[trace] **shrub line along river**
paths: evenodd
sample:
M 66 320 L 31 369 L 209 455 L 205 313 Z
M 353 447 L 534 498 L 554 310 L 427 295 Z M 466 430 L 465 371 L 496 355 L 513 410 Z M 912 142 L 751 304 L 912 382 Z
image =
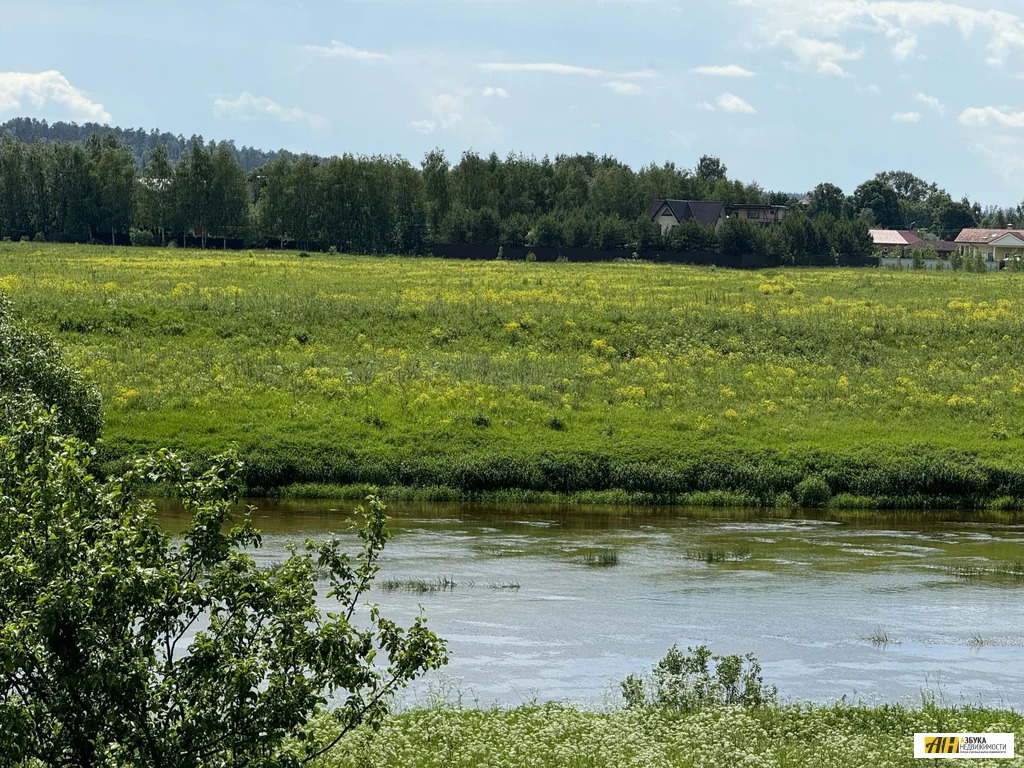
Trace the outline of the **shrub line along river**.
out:
M 1024 707 L 1024 626 L 1021 609 L 1024 526 L 1009 517 L 934 511 L 872 514 L 630 508 L 597 508 L 421 503 L 394 503 L 389 507 L 393 536 L 370 600 L 381 605 L 385 615 L 409 622 L 423 606 L 431 627 L 449 641 L 452 661 L 443 673 L 429 678 L 410 694 L 417 701 L 438 687 L 485 705 L 557 700 L 595 704 L 617 694 L 617 682 L 630 673 L 650 669 L 671 645 L 708 645 L 718 653 L 754 653 L 764 665 L 764 676 L 786 699 L 825 702 L 845 697 L 849 700 L 919 702 L 924 690 L 946 702 Z M 255 519 L 265 538 L 256 558 L 269 565 L 285 559 L 287 543 L 343 531 L 350 505 L 336 502 L 257 499 Z M 180 510 L 159 501 L 158 514 L 167 530 L 180 531 L 186 522 Z

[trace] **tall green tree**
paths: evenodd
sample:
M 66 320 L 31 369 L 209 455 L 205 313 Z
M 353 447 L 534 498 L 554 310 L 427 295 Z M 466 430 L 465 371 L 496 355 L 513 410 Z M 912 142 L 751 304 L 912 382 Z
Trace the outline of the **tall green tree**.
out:
M 175 198 L 178 227 L 184 232 L 201 237 L 201 246 L 205 249 L 210 224 L 214 219 L 213 204 L 213 165 L 211 153 L 200 140 L 194 140 L 183 154 L 176 170 L 175 179 Z
M 701 180 L 708 183 L 712 183 L 723 180 L 727 178 L 727 168 L 723 162 L 717 157 L 708 155 L 704 155 L 699 160 L 695 172 L 696 177 Z
M 139 227 L 158 233 L 161 245 L 165 244 L 167 230 L 171 223 L 174 210 L 174 171 L 165 145 L 161 143 L 156 145 L 149 155 L 141 176 L 137 196 L 136 217 Z
M 891 229 L 900 228 L 906 225 L 902 220 L 902 214 L 899 199 L 894 189 L 876 178 L 859 185 L 850 199 L 855 213 L 859 214 L 863 211 L 869 210 L 873 216 L 875 224 L 880 228 Z
M 938 212 L 936 222 L 936 226 L 941 237 L 945 239 L 954 239 L 963 229 L 977 226 L 977 215 L 969 201 L 965 198 L 959 202 L 949 201 L 942 206 Z
M 25 176 L 25 145 L 10 138 L 0 138 L 0 230 L 7 237 L 18 237 L 26 233 L 30 226 L 29 221 L 28 185 Z
M 451 205 L 451 193 L 449 179 L 449 164 L 444 154 L 440 149 L 435 149 L 427 154 L 422 164 L 422 171 L 424 180 L 426 197 L 429 202 L 429 223 L 431 231 L 435 233 L 439 232 L 441 223 L 447 215 Z
M 51 150 L 52 173 L 51 206 L 53 221 L 53 231 L 60 239 L 79 241 L 87 239 L 95 217 L 95 211 L 100 202 L 97 198 L 87 156 L 83 148 L 75 144 L 63 142 L 52 145 Z
M 110 233 L 111 244 L 116 244 L 116 234 L 127 234 L 133 219 L 133 207 L 136 182 L 136 170 L 130 149 L 119 143 L 111 132 L 101 137 L 93 135 L 86 144 L 86 150 L 90 160 L 91 171 L 94 181 L 97 205 L 95 223 L 98 230 Z
M 842 217 L 846 200 L 844 193 L 838 186 L 830 183 L 823 183 L 816 186 L 810 194 L 810 204 L 807 212 L 812 216 L 829 215 L 837 219 Z
M 211 211 L 210 222 L 211 230 L 222 237 L 225 249 L 228 237 L 236 237 L 244 232 L 248 213 L 248 188 L 245 173 L 237 161 L 235 153 L 226 142 L 222 142 L 212 151 L 210 187 L 210 201 Z

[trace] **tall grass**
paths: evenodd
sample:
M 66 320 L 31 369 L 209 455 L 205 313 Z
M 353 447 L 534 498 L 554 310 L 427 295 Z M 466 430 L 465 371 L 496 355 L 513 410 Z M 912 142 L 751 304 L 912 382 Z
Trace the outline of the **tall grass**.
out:
M 620 562 L 620 556 L 618 550 L 612 549 L 600 549 L 593 551 L 589 551 L 577 556 L 576 561 L 591 567 L 605 568 L 618 566 Z
M 947 573 L 961 580 L 972 582 L 984 582 L 1020 585 L 1024 585 L 1024 560 L 1005 562 L 981 565 L 955 564 L 947 567 Z
M 1015 732 L 1018 745 L 1024 738 L 1024 718 L 1017 712 L 969 707 L 941 708 L 931 703 L 917 709 L 896 705 L 873 707 L 838 704 L 829 706 L 791 705 L 744 710 L 731 708 L 686 715 L 655 709 L 597 712 L 553 704 L 505 710 L 443 707 L 412 711 L 387 719 L 377 733 L 359 732 L 349 735 L 341 748 L 325 756 L 315 768 L 354 768 L 368 765 L 434 767 L 496 765 L 514 768 L 562 768 L 569 765 L 608 768 L 623 766 L 688 766 L 692 768 L 721 768 L 737 766 L 784 766 L 788 768 L 860 768 L 885 765 L 894 768 L 911 768 L 921 763 L 912 756 L 914 732 Z M 329 734 L 331 725 L 325 715 L 322 729 Z
M 1024 494 L 1024 412 L 1016 406 L 1024 389 L 1024 316 L 1022 274 L 928 274 L 846 269 L 798 269 L 746 272 L 647 264 L 476 263 L 338 256 L 89 247 L 0 243 L 0 287 L 28 320 L 56 334 L 70 359 L 104 395 L 106 430 L 96 469 L 111 472 L 139 453 L 167 444 L 198 458 L 234 445 L 243 454 L 249 491 L 353 495 L 372 485 L 414 498 L 465 498 L 497 493 L 516 500 L 565 500 L 610 503 L 789 506 L 795 503 L 915 508 L 1020 507 Z
M 685 555 L 687 559 L 703 562 L 710 565 L 718 563 L 731 562 L 741 562 L 751 557 L 751 551 L 749 547 L 744 545 L 736 545 L 729 547 L 710 547 L 694 548 L 687 551 Z
M 450 577 L 442 576 L 432 580 L 387 578 L 376 583 L 376 587 L 385 592 L 406 592 L 418 594 L 427 594 L 453 592 L 459 584 Z M 473 582 L 463 586 L 473 587 Z

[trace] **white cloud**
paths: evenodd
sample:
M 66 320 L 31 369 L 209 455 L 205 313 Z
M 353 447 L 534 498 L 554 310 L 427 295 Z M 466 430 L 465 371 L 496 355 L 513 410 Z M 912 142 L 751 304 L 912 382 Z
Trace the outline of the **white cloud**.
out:
M 755 109 L 750 103 L 739 97 L 730 93 L 723 93 L 714 104 L 703 102 L 697 105 L 700 109 L 711 111 L 722 111 L 732 113 L 752 114 L 757 113 Z
M 486 62 L 478 65 L 479 70 L 485 72 L 538 73 L 561 75 L 593 77 L 610 77 L 620 80 L 626 80 L 651 78 L 656 74 L 651 70 L 645 70 L 617 73 L 596 68 L 550 62 L 509 63 L 505 62 Z
M 919 92 L 915 94 L 914 99 L 919 102 L 924 104 L 935 110 L 941 114 L 945 114 L 945 108 L 942 102 L 937 98 Z
M 414 120 L 409 123 L 410 127 L 421 133 L 429 134 L 435 131 L 437 127 L 436 122 L 428 120 Z
M 386 54 L 367 50 L 359 49 L 333 39 L 328 46 L 308 45 L 302 46 L 302 50 L 321 56 L 331 58 L 341 58 L 353 60 L 382 60 L 387 58 Z
M 1024 128 L 1024 112 L 991 106 L 975 107 L 965 109 L 959 117 L 959 121 L 965 125 L 973 127 L 983 127 L 994 124 L 1009 128 Z
M 456 131 L 474 137 L 478 136 L 490 140 L 500 133 L 500 126 L 495 125 L 487 116 L 481 113 L 474 106 L 474 100 L 484 92 L 478 89 L 467 88 L 450 92 L 442 92 L 434 95 L 426 102 L 430 117 L 411 121 L 408 126 L 421 133 L 432 133 L 436 131 Z
M 719 98 L 717 102 L 718 108 L 727 112 L 752 114 L 756 112 L 753 106 L 743 99 L 730 93 L 724 93 Z
M 320 115 L 309 113 L 297 107 L 285 107 L 266 96 L 256 96 L 245 90 L 238 98 L 230 100 L 219 97 L 213 102 L 213 111 L 216 116 L 233 118 L 245 121 L 261 118 L 271 118 L 283 122 L 305 122 L 311 127 L 318 130 L 328 127 L 328 121 Z
M 1019 181 L 1024 171 L 1024 142 L 1018 136 L 995 135 L 985 137 L 984 142 L 975 142 L 969 148 L 971 152 L 981 158 L 992 172 L 1006 181 L 1010 188 L 1015 189 L 1019 188 Z
M 486 72 L 527 72 L 566 75 L 578 75 L 590 77 L 599 77 L 605 74 L 602 70 L 558 63 L 545 62 L 535 63 L 515 63 L 487 62 L 479 65 L 480 70 Z
M 891 42 L 892 52 L 897 59 L 906 59 L 917 50 L 919 34 L 926 28 L 936 26 L 957 29 L 965 40 L 976 34 L 984 37 L 971 48 L 984 56 L 987 63 L 1000 66 L 1011 51 L 1024 49 L 1024 20 L 1015 13 L 996 9 L 980 8 L 945 0 L 734 0 L 734 4 L 758 9 L 757 22 L 766 33 L 768 44 L 783 45 L 787 36 L 816 38 L 820 41 L 838 38 L 848 31 L 876 33 Z M 833 70 L 839 66 L 840 59 L 825 60 L 825 70 Z
M 59 104 L 67 109 L 71 117 L 75 119 L 107 123 L 111 122 L 111 116 L 100 103 L 92 101 L 80 90 L 71 85 L 67 78 L 59 72 L 51 70 L 39 73 L 0 72 L 0 111 L 22 109 L 24 101 L 36 109 L 41 109 L 49 103 Z
M 691 70 L 693 73 L 707 76 L 728 77 L 754 77 L 755 73 L 740 66 L 736 65 L 710 65 L 706 66 L 698 66 Z
M 449 93 L 442 93 L 437 95 L 431 100 L 430 107 L 433 116 L 441 128 L 448 129 L 460 124 L 463 120 L 462 112 L 463 104 L 462 97 Z
M 880 95 L 882 89 L 876 84 L 870 84 L 865 86 L 854 85 L 856 91 L 864 93 L 868 93 L 872 95 Z
M 800 69 L 812 69 L 821 75 L 843 77 L 850 76 L 843 67 L 842 63 L 860 60 L 863 56 L 863 50 L 854 51 L 838 43 L 802 36 L 790 30 L 784 30 L 774 37 L 772 44 L 788 48 L 796 60 L 795 66 Z
M 922 119 L 922 115 L 920 113 L 912 111 L 902 112 L 894 113 L 891 118 L 893 122 L 902 123 L 917 123 Z
M 621 81 L 609 81 L 604 83 L 604 86 L 621 95 L 635 95 L 643 92 L 643 88 L 635 83 Z
M 918 43 L 918 39 L 916 35 L 908 34 L 897 41 L 892 48 L 893 55 L 900 60 L 906 60 L 916 50 Z
M 508 98 L 509 94 L 504 88 L 499 87 L 487 86 L 482 91 L 483 96 L 488 97 Z

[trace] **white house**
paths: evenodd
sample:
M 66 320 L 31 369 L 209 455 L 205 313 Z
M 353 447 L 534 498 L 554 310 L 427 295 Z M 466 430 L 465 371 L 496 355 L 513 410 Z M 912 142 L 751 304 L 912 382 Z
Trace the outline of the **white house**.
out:
M 980 255 L 987 263 L 997 265 L 1003 261 L 1024 258 L 1024 230 L 998 229 L 963 229 L 955 241 L 959 253 L 967 257 L 974 257 Z

